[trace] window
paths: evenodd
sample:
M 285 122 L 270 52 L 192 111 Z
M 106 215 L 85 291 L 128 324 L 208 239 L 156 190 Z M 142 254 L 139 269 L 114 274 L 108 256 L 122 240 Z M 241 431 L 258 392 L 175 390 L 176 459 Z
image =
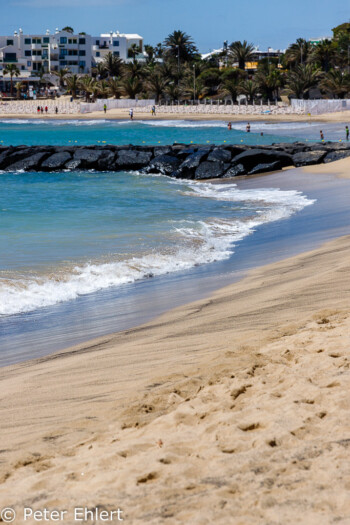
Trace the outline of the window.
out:
M 4 62 L 15 62 L 17 61 L 17 57 L 16 53 L 5 53 L 4 60 Z
M 79 61 L 79 67 L 84 68 L 85 68 L 86 64 L 86 62 L 84 61 Z
M 32 65 L 31 61 L 27 61 L 27 66 L 28 68 L 31 67 L 31 63 Z
M 72 38 L 68 39 L 68 44 L 77 44 L 77 39 L 73 39 Z
M 25 70 L 25 67 L 23 66 L 21 66 L 21 70 Z
M 7 42 L 6 46 L 7 44 L 7 46 L 14 45 L 14 41 L 12 39 L 8 39 Z
M 67 37 L 60 37 L 60 43 L 62 44 L 66 44 L 67 42 Z
M 67 61 L 65 60 L 60 60 L 60 66 L 66 66 L 67 65 Z
M 114 56 L 119 57 L 120 56 L 120 52 L 118 51 L 114 51 L 113 54 Z
M 33 38 L 32 41 L 33 44 L 41 44 L 41 38 Z
M 31 38 L 25 38 L 24 42 L 26 46 L 27 45 L 30 45 L 31 43 Z
M 96 40 L 95 46 L 96 45 L 100 45 L 100 40 Z
M 64 56 L 68 54 L 68 53 L 67 49 L 61 49 L 60 51 L 60 55 L 63 55 Z
M 100 57 L 100 52 L 96 52 L 96 57 Z
M 86 39 L 84 38 L 79 38 L 79 45 L 85 45 L 86 43 Z
M 69 50 L 68 53 L 68 55 L 73 56 L 74 56 L 78 55 L 78 51 L 76 50 Z
M 26 57 L 30 57 L 31 55 L 31 50 L 25 50 L 25 55 Z
M 48 44 L 50 42 L 50 38 L 48 37 L 44 37 L 43 39 L 43 43 L 46 44 Z
M 86 56 L 86 51 L 84 50 L 79 50 L 79 56 Z
M 115 47 L 119 47 L 119 40 L 115 40 L 117 41 L 113 41 L 113 46 Z

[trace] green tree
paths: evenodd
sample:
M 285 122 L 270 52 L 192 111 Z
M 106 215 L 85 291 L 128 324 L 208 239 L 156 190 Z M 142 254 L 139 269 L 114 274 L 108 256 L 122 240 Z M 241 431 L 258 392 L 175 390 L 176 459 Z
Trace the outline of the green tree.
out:
M 137 44 L 133 43 L 128 49 L 128 58 L 132 58 L 135 59 L 137 55 L 141 53 L 141 49 L 140 48 Z
M 74 34 L 74 30 L 71 26 L 67 26 L 63 28 L 62 31 L 64 31 Z
M 347 94 L 350 93 L 350 74 L 344 72 L 339 70 L 330 70 L 321 81 L 320 86 L 322 90 L 331 95 L 339 98 L 344 99 Z
M 312 44 L 304 39 L 300 38 L 288 48 L 285 54 L 285 58 L 288 64 L 296 65 L 298 64 L 302 64 L 306 63 L 308 59 L 312 52 Z
M 150 94 L 154 96 L 157 104 L 159 99 L 165 92 L 166 88 L 169 83 L 169 79 L 163 76 L 161 70 L 157 69 L 148 74 L 145 86 Z
M 86 101 L 88 101 L 91 94 L 93 94 L 96 82 L 93 78 L 88 75 L 85 75 L 79 79 L 79 89 L 80 89 L 85 92 L 85 97 Z
M 7 64 L 3 70 L 3 75 L 10 75 L 10 88 L 11 96 L 13 96 L 13 77 L 19 77 L 20 73 L 19 69 L 18 68 L 15 64 Z
M 120 81 L 116 78 L 110 78 L 108 81 L 109 90 L 109 94 L 115 98 L 116 99 L 120 98 L 121 92 Z
M 109 52 L 105 57 L 102 64 L 103 64 L 103 71 L 107 73 L 109 77 L 118 77 L 122 74 L 123 68 L 123 61 L 118 57 Z
M 70 74 L 70 70 L 67 68 L 63 68 L 57 71 L 52 71 L 52 75 L 53 74 L 59 78 L 59 83 L 61 88 L 63 89 L 65 86 L 65 80 L 68 74 Z
M 138 94 L 142 91 L 142 84 L 140 80 L 136 77 L 134 78 L 128 77 L 124 77 L 120 82 L 121 93 L 131 99 L 135 99 Z
M 318 43 L 311 51 L 308 57 L 308 61 L 317 64 L 323 71 L 328 72 L 335 60 L 336 56 L 336 45 L 330 40 L 326 39 Z
M 67 88 L 71 93 L 74 99 L 75 97 L 76 99 L 78 88 L 79 90 L 80 84 L 80 80 L 78 76 L 79 75 L 73 74 L 66 76 L 66 82 Z
M 167 56 L 174 59 L 178 59 L 180 63 L 192 60 L 198 52 L 197 48 L 194 42 L 191 37 L 184 32 L 179 30 L 175 30 L 170 34 L 167 37 L 164 41 L 165 52 Z
M 287 82 L 286 86 L 289 93 L 295 96 L 299 99 L 308 99 L 310 89 L 316 86 L 322 75 L 321 69 L 315 67 L 311 64 L 303 64 L 298 66 L 293 70 L 290 71 L 287 76 Z
M 240 85 L 240 93 L 246 95 L 247 98 L 249 102 L 253 102 L 254 99 L 258 92 L 259 88 L 258 84 L 253 80 L 249 79 L 242 81 Z
M 242 42 L 238 41 L 231 43 L 228 49 L 228 55 L 234 62 L 238 62 L 239 69 L 245 70 L 245 66 L 246 62 L 252 60 L 254 56 L 254 45 L 245 40 Z

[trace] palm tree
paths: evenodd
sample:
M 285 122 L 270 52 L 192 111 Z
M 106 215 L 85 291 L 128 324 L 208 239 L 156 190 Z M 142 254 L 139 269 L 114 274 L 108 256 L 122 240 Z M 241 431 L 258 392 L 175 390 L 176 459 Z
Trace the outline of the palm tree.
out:
M 93 78 L 87 75 L 85 75 L 79 79 L 79 87 L 81 90 L 85 92 L 86 101 L 90 100 L 89 99 L 89 95 L 93 93 L 96 82 Z
M 259 88 L 258 84 L 254 81 L 249 79 L 242 82 L 241 82 L 239 90 L 241 94 L 245 94 L 249 102 L 253 101 L 258 92 Z
M 164 43 L 166 53 L 169 57 L 176 58 L 181 62 L 189 61 L 194 58 L 194 57 L 198 51 L 191 37 L 184 32 L 176 29 L 173 33 L 169 34 Z
M 145 45 L 144 48 L 147 55 L 146 59 L 146 63 L 149 64 L 154 63 L 155 52 L 155 48 L 153 46 L 149 45 Z
M 147 77 L 146 86 L 147 89 L 153 96 L 154 94 L 156 103 L 158 103 L 159 99 L 164 93 L 166 88 L 169 83 L 169 79 L 165 78 L 159 70 L 151 72 Z
M 103 98 L 108 98 L 110 91 L 109 83 L 105 80 L 101 80 L 96 83 L 96 85 L 97 91 L 99 96 L 100 96 Z
M 11 96 L 13 96 L 13 77 L 19 77 L 20 73 L 19 69 L 18 68 L 15 64 L 8 64 L 3 70 L 3 74 L 4 76 L 8 74 L 10 75 L 10 88 Z
M 118 57 L 109 52 L 105 57 L 103 61 L 104 71 L 107 72 L 109 77 L 117 77 L 121 75 L 123 68 L 123 61 Z
M 340 99 L 344 99 L 346 94 L 350 92 L 350 74 L 343 72 L 339 70 L 330 70 L 323 79 L 320 84 L 320 87 L 325 91 L 329 93 L 334 96 L 336 96 Z
M 64 89 L 65 85 L 65 79 L 68 74 L 70 74 L 70 72 L 69 68 L 63 68 L 57 71 L 52 71 L 52 75 L 53 74 L 59 78 L 59 83 L 61 88 Z
M 16 82 L 15 87 L 17 94 L 17 98 L 20 99 L 21 93 L 21 89 L 25 87 L 25 84 L 26 83 L 18 81 L 20 82 Z
M 109 90 L 109 94 L 113 96 L 116 99 L 120 98 L 121 92 L 120 81 L 119 81 L 115 78 L 110 78 L 108 82 Z
M 285 56 L 286 61 L 291 64 L 296 64 L 300 63 L 301 64 L 305 63 L 311 54 L 312 50 L 312 44 L 304 39 L 300 38 L 287 49 Z
M 106 78 L 107 78 L 108 74 L 107 70 L 106 69 L 106 64 L 103 62 L 98 62 L 95 67 L 94 66 L 91 70 L 91 73 L 94 78 L 98 77 L 99 80 Z
M 138 54 L 140 54 L 141 50 L 139 46 L 137 44 L 133 43 L 128 49 L 128 57 L 131 58 L 135 59 Z
M 230 44 L 228 52 L 229 56 L 234 62 L 238 62 L 239 69 L 245 70 L 245 63 L 253 59 L 254 53 L 254 45 L 244 40 L 243 42 L 237 41 Z
M 258 70 L 255 76 L 255 81 L 257 82 L 260 91 L 264 98 L 269 100 L 278 97 L 279 92 L 279 88 L 283 85 L 283 76 L 280 70 L 278 70 L 274 64 L 270 64 L 267 70 L 264 70 L 264 68 Z
M 135 60 L 133 60 L 133 61 L 127 64 L 125 64 L 124 69 L 124 76 L 133 79 L 140 79 L 143 77 L 145 73 L 143 65 L 139 62 Z
M 336 53 L 336 48 L 334 43 L 330 40 L 326 39 L 326 40 L 319 42 L 312 50 L 308 58 L 309 62 L 315 63 L 320 66 L 322 70 L 323 70 L 327 73 L 330 69 L 331 66 L 335 59 Z
M 237 96 L 241 93 L 240 86 L 241 83 L 239 79 L 226 79 L 220 84 L 219 89 L 219 94 L 225 96 L 230 96 L 232 103 L 236 103 L 237 101 Z
M 126 77 L 124 77 L 121 81 L 120 83 L 121 93 L 131 99 L 135 99 L 138 94 L 142 91 L 142 84 L 138 78 Z
M 80 84 L 80 80 L 78 76 L 79 75 L 74 74 L 66 77 L 66 80 L 67 88 L 71 93 L 74 99 L 77 95 L 77 91 L 79 88 Z
M 298 66 L 293 70 L 288 73 L 287 80 L 287 88 L 290 94 L 294 95 L 298 98 L 309 99 L 309 90 L 317 85 L 318 82 L 321 77 L 321 70 L 317 68 L 310 64 L 303 64 Z

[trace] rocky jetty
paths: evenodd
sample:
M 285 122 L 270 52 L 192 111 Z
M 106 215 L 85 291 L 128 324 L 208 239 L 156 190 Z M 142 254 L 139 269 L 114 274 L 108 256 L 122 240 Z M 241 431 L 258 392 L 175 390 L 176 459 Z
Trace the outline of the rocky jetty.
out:
M 329 162 L 350 156 L 350 143 L 340 142 L 313 143 L 296 142 L 274 144 L 266 146 L 226 145 L 175 144 L 167 146 L 118 146 L 114 145 L 96 146 L 30 146 L 0 147 L 0 171 L 43 171 L 47 172 L 67 170 L 125 171 L 130 170 L 140 170 L 146 173 L 159 173 L 176 178 L 202 180 L 216 178 L 228 178 L 244 175 L 249 175 L 278 170 L 288 166 L 303 166 Z

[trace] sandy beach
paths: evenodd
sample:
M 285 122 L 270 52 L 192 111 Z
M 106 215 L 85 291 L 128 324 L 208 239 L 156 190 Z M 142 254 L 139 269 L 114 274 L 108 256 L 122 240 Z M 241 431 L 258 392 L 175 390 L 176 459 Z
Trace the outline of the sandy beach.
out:
M 173 113 L 164 113 L 158 112 L 154 118 L 149 111 L 141 111 L 137 109 L 134 112 L 134 120 L 168 120 L 219 121 L 246 121 L 247 119 L 251 121 L 282 122 L 323 122 L 327 123 L 346 122 L 350 122 L 350 111 L 327 113 L 320 115 L 274 114 L 262 114 L 252 115 L 211 113 L 205 114 L 194 114 L 185 112 Z M 46 119 L 55 120 L 66 119 L 93 120 L 98 119 L 129 120 L 129 109 L 111 109 L 105 114 L 102 110 L 84 114 L 80 113 L 58 114 L 36 114 L 8 113 L 4 114 L 0 113 L 0 120 L 13 119 Z M 42 105 L 46 101 L 40 101 Z
M 73 507 L 99 507 L 109 511 L 120 508 L 125 523 L 176 524 L 308 524 L 350 523 L 348 448 L 350 441 L 349 414 L 350 242 L 350 235 L 327 243 L 317 249 L 252 271 L 242 280 L 216 292 L 208 298 L 173 310 L 138 328 L 100 338 L 49 356 L 0 369 L 1 449 L 0 453 L 1 507 L 13 507 L 17 513 L 16 523 L 36 523 L 32 519 L 23 520 L 23 507 L 67 510 L 66 523 L 73 523 Z M 304 170 L 350 176 L 350 160 Z

